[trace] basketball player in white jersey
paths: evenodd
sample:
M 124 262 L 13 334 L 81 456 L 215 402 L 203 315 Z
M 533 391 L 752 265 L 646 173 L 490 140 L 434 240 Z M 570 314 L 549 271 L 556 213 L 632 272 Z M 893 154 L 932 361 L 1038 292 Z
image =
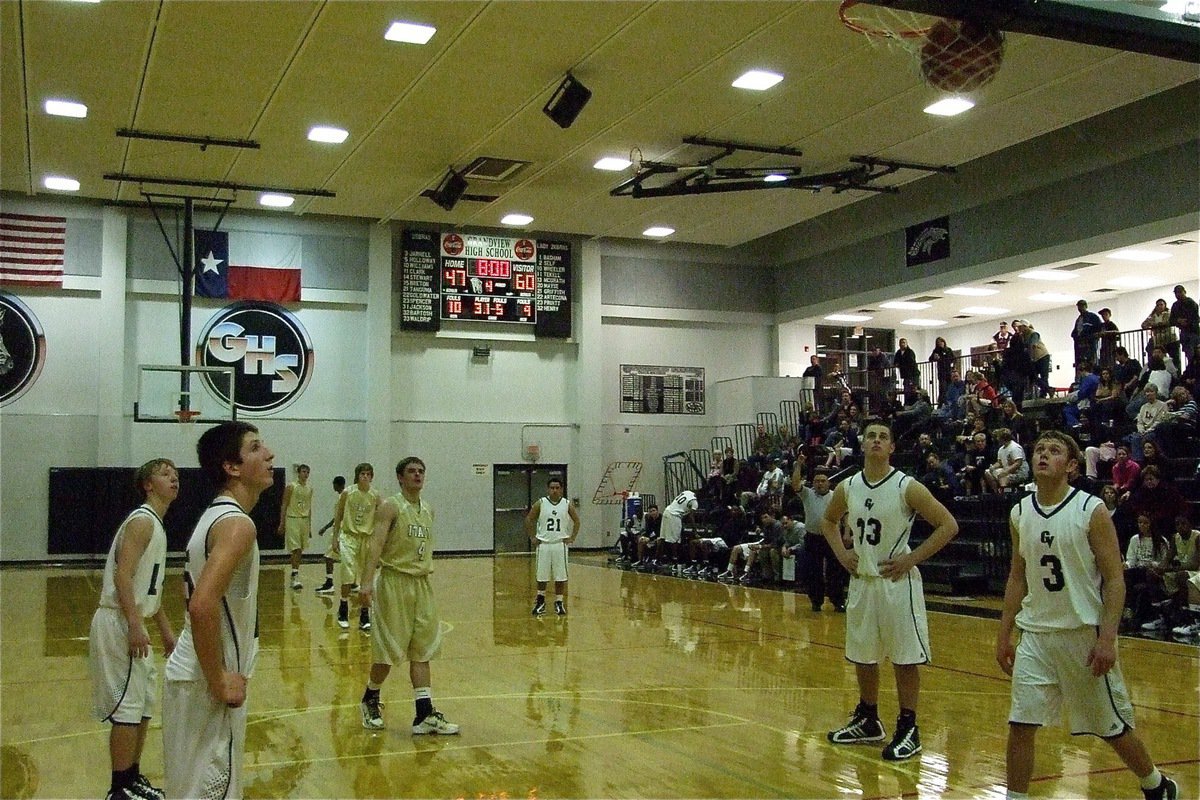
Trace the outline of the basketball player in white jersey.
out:
M 197 443 L 198 462 L 205 477 L 219 487 L 218 494 L 202 514 L 188 542 L 184 578 L 187 600 L 185 627 L 166 665 L 163 738 L 167 796 L 171 798 L 241 798 L 243 789 L 241 779 L 247 720 L 245 702 L 258 648 L 257 609 L 259 562 L 256 525 L 247 513 L 255 507 L 261 493 L 273 485 L 273 455 L 253 425 L 230 420 L 204 432 Z
M 284 536 L 286 549 L 290 552 L 291 562 L 291 587 L 295 590 L 301 589 L 302 585 L 299 579 L 299 569 L 303 552 L 311 535 L 311 515 L 313 488 L 307 484 L 311 468 L 306 464 L 299 464 L 296 468 L 297 480 L 286 487 L 283 496 L 280 513 L 279 532 Z
M 576 540 L 580 523 L 577 511 L 563 495 L 564 489 L 561 479 L 552 476 L 547 483 L 547 496 L 535 501 L 525 519 L 525 531 L 536 548 L 536 569 L 537 591 L 532 614 L 537 617 L 545 614 L 545 593 L 548 581 L 553 580 L 555 584 L 555 613 L 563 617 L 566 613 L 564 602 L 568 578 L 567 564 L 568 558 L 568 546 Z M 565 529 L 569 520 L 571 528 L 569 534 Z
M 1046 431 L 1035 441 L 1032 457 L 1036 493 L 1021 499 L 1011 512 L 1012 559 L 995 653 L 1002 670 L 1013 677 L 1007 751 L 1007 798 L 1026 798 L 1033 769 L 1037 727 L 1058 722 L 1065 706 L 1071 733 L 1096 735 L 1108 743 L 1139 780 L 1145 798 L 1175 800 L 1179 787 L 1159 771 L 1133 727 L 1132 705 L 1117 660 L 1116 640 L 1125 597 L 1122 560 L 1112 519 L 1101 499 L 1068 485 L 1069 472 L 1084 461 L 1076 441 L 1060 431 Z M 1022 630 L 1018 646 L 1012 646 L 1013 626 Z
M 684 490 L 663 510 L 660 547 L 665 543 L 670 558 L 674 561 L 678 561 L 679 553 L 679 545 L 682 539 L 683 518 L 700 508 L 696 494 L 690 490 Z
M 421 497 L 426 471 L 425 463 L 414 455 L 399 461 L 396 472 L 402 491 L 381 502 L 374 516 L 374 527 L 364 559 L 360 596 L 364 605 L 374 604 L 375 627 L 371 642 L 372 661 L 367 686 L 360 705 L 363 726 L 369 730 L 380 730 L 385 727 L 380 708 L 380 690 L 394 664 L 408 661 L 416 708 L 411 730 L 414 735 L 451 735 L 459 733 L 459 725 L 449 722 L 432 704 L 430 662 L 441 645 L 441 624 L 436 611 L 430 577 L 433 571 L 433 511 Z
M 830 742 L 845 744 L 882 741 L 887 737 L 878 716 L 879 662 L 886 657 L 892 662 L 900 708 L 894 736 L 882 752 L 884 760 L 904 760 L 921 752 L 916 716 L 920 684 L 918 665 L 930 662 L 930 651 L 922 580 L 917 565 L 935 554 L 958 533 L 958 525 L 948 510 L 919 482 L 889 465 L 895 445 L 889 425 L 876 419 L 866 424 L 862 437 L 864 470 L 836 486 L 823 520 L 823 533 L 834 554 L 851 575 L 847 603 L 846 658 L 855 664 L 860 700 L 848 724 L 828 734 Z M 909 549 L 910 529 L 917 514 L 933 526 L 932 534 L 914 550 Z M 844 518 L 853 540 L 853 549 L 847 549 L 838 527 Z
M 150 718 L 156 706 L 158 682 L 153 653 L 144 620 L 153 616 L 168 656 L 175 647 L 175 635 L 160 601 L 166 565 L 167 539 L 162 520 L 179 491 L 178 473 L 173 463 L 166 459 L 154 459 L 140 466 L 133 480 L 144 502 L 124 519 L 115 536 L 106 559 L 99 605 L 92 620 L 89 641 L 89 664 L 93 687 L 93 708 L 98 720 L 112 723 L 109 740 L 112 780 L 106 800 L 152 799 L 164 796 L 140 772 L 140 759 Z
M 362 462 L 355 467 L 355 486 L 345 490 L 339 498 L 334 517 L 335 549 L 339 556 L 337 569 L 341 588 L 341 598 L 338 611 L 337 624 L 345 630 L 349 627 L 348 606 L 352 585 L 361 584 L 360 577 L 368 541 L 374 526 L 374 515 L 379 502 L 378 492 L 371 486 L 373 479 L 373 467 L 370 463 Z M 369 631 L 371 627 L 368 605 L 360 605 L 359 626 L 362 631 Z

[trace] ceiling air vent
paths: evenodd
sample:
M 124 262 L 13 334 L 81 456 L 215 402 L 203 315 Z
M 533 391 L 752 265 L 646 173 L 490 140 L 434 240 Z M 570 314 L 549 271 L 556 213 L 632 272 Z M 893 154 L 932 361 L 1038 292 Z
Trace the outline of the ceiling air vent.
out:
M 857 309 L 855 313 L 877 313 L 876 309 L 865 308 Z
M 1005 285 L 1010 281 L 1004 280 L 991 280 L 986 282 L 986 285 Z
M 1194 243 L 1195 240 L 1181 238 L 1179 239 L 1168 241 L 1163 244 L 1167 245 L 1178 246 Z
M 469 180 L 478 180 L 496 182 L 502 182 L 513 178 L 531 162 L 493 157 L 478 157 L 463 169 L 461 174 Z
M 919 297 L 910 298 L 909 302 L 928 302 L 940 299 L 942 298 L 939 296 L 928 295 L 918 296 Z
M 1081 261 L 1056 267 L 1053 269 L 1060 271 L 1075 271 L 1095 266 L 1097 266 L 1096 262 Z
M 955 319 L 969 319 L 973 317 L 970 315 L 956 315 L 952 318 Z
M 1102 288 L 1093 290 L 1093 293 L 1106 293 L 1115 292 L 1116 290 L 1112 288 Z

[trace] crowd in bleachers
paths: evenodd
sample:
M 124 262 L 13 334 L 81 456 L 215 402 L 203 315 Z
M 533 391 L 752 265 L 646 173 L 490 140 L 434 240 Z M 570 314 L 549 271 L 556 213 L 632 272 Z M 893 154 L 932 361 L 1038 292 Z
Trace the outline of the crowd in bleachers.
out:
M 1193 522 L 1200 499 L 1200 443 L 1197 439 L 1197 377 L 1200 372 L 1200 338 L 1195 331 L 1195 304 L 1179 286 L 1175 307 L 1161 301 L 1143 324 L 1144 365 L 1118 342 L 1119 331 L 1107 309 L 1095 316 L 1080 302 L 1080 318 L 1072 332 L 1077 378 L 1067 392 L 1056 397 L 1048 382 L 1049 357 L 1039 335 L 1025 319 L 999 326 L 989 358 L 957 358 L 940 337 L 928 363 L 914 368 L 907 345 L 901 348 L 903 381 L 877 375 L 879 364 L 869 360 L 864 389 L 854 389 L 843 379 L 833 394 L 814 393 L 796 425 L 772 431 L 759 424 L 750 453 L 742 459 L 731 446 L 713 452 L 704 479 L 695 486 L 702 510 L 689 525 L 691 535 L 670 559 L 661 556 L 652 515 L 630 521 L 622 542 L 622 563 L 645 569 L 672 569 L 685 576 L 758 584 L 783 584 L 784 566 L 794 558 L 796 589 L 808 592 L 817 610 L 827 597 L 833 608 L 841 610 L 846 576 L 836 562 L 828 564 L 826 544 L 809 500 L 827 495 L 833 482 L 861 467 L 860 432 L 868 416 L 889 419 L 897 445 L 896 465 L 912 473 L 950 508 L 985 501 L 985 512 L 1002 522 L 1012 501 L 1032 488 L 1027 450 L 1041 430 L 1058 427 L 1073 434 L 1087 453 L 1072 484 L 1103 498 L 1113 517 L 1128 570 L 1126 629 L 1200 635 L 1200 626 L 1188 617 L 1188 605 L 1200 607 L 1200 579 L 1194 579 L 1190 597 L 1187 578 L 1200 572 Z M 1007 572 L 1008 542 L 988 541 L 969 557 L 1005 560 L 992 574 Z M 1193 309 L 1189 318 L 1177 315 L 1181 303 Z M 927 391 L 918 375 L 929 375 Z

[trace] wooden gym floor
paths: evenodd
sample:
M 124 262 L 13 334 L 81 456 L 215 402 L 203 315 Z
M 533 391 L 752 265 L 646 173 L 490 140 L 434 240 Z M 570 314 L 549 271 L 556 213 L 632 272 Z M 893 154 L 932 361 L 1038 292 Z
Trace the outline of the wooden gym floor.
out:
M 439 559 L 434 579 L 441 615 L 448 630 L 442 655 L 433 665 L 435 703 L 463 732 L 455 737 L 413 737 L 408 731 L 413 709 L 406 668 L 396 669 L 382 691 L 389 730 L 372 734 L 361 727 L 358 705 L 370 660 L 369 635 L 335 627 L 336 601 L 314 594 L 323 567 L 306 563 L 301 592 L 288 589 L 286 566 L 263 567 L 260 603 L 262 652 L 251 686 L 246 768 L 247 797 L 632 798 L 1002 798 L 1008 683 L 992 659 L 996 621 L 932 612 L 929 619 L 935 664 L 924 669 L 920 722 L 925 752 L 907 764 L 884 763 L 876 746 L 834 747 L 824 733 L 842 724 L 857 699 L 853 669 L 843 658 L 844 614 L 811 612 L 806 596 L 617 571 L 584 556 L 572 562 L 567 618 L 531 618 L 532 562 L 525 557 Z M 101 576 L 97 569 L 8 569 L 0 574 L 0 789 L 3 797 L 102 797 L 108 784 L 107 730 L 90 718 L 86 639 Z M 1196 798 L 1200 789 L 1200 653 L 1192 646 L 1123 638 L 1120 650 L 1140 729 L 1158 763 L 1179 781 L 1181 797 Z M 1032 794 L 1037 797 L 1137 798 L 1136 782 L 1104 743 L 1049 728 L 1041 733 Z M 162 776 L 161 736 L 155 719 L 141 766 L 157 784 Z M 890 732 L 897 708 L 890 671 L 885 665 L 881 713 Z M 168 610 L 178 630 L 183 612 L 178 572 L 167 583 Z

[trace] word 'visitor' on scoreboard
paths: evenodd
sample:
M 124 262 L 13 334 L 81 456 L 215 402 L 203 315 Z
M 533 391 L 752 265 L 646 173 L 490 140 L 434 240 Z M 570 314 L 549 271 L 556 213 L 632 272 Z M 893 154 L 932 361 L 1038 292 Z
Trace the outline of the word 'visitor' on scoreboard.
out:
M 532 325 L 537 336 L 565 338 L 570 337 L 570 243 L 563 242 L 443 232 L 405 231 L 401 254 L 401 328 L 412 330 L 439 330 L 444 321 L 460 321 Z

